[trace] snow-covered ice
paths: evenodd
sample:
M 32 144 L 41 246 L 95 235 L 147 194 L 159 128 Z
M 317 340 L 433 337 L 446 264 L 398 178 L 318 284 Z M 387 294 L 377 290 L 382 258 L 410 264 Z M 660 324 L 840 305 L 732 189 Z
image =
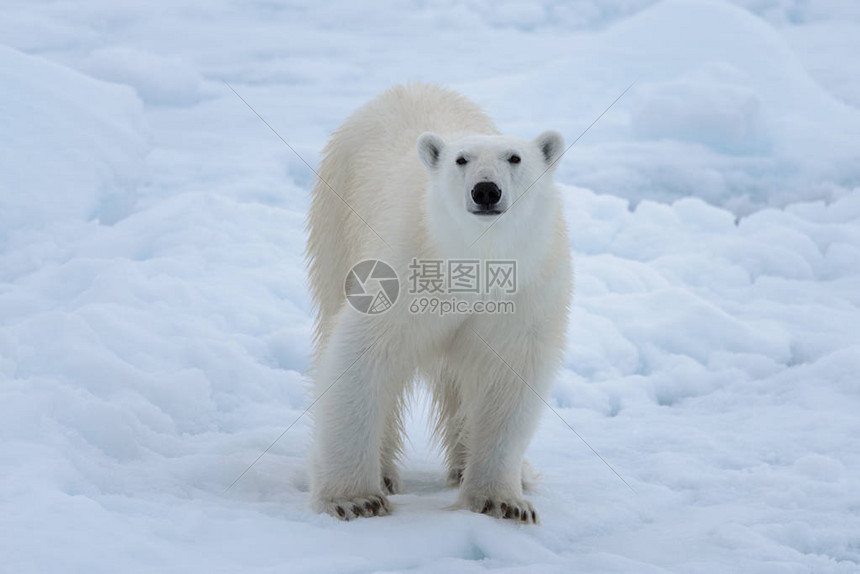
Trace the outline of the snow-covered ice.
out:
M 0 572 L 571 572 L 860 572 L 860 254 L 860 9 L 851 1 L 785 2 L 779 0 L 558 2 L 382 2 L 373 9 L 351 2 L 50 2 L 6 1 L 0 27 Z M 530 529 L 447 508 L 456 494 L 445 488 L 440 458 L 428 443 L 426 406 L 419 395 L 414 404 L 402 494 L 391 517 L 341 523 L 307 509 L 306 451 L 311 417 L 305 415 L 231 489 L 225 490 L 311 403 L 305 379 L 312 321 L 303 264 L 304 216 L 313 175 L 223 82 L 228 82 L 313 166 L 328 135 L 355 107 L 394 82 L 441 81 L 483 104 L 505 132 L 526 137 L 556 127 L 572 142 L 633 80 L 636 85 L 569 151 L 556 177 L 565 187 L 577 284 L 566 361 L 549 404 L 631 485 L 630 489 L 549 409 L 527 455 L 541 477 L 532 497 L 544 524 Z

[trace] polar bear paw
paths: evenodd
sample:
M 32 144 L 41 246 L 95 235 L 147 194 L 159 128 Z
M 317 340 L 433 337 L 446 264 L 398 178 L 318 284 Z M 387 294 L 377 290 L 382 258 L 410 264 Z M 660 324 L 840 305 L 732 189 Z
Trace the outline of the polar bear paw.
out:
M 446 483 L 449 488 L 457 488 L 462 484 L 463 478 L 464 468 L 451 468 L 448 472 L 446 480 Z
M 399 473 L 393 472 L 383 473 L 381 484 L 383 491 L 388 494 L 400 494 L 403 490 Z
M 474 512 L 488 515 L 497 518 L 509 520 L 525 524 L 539 524 L 539 518 L 531 502 L 525 499 L 511 496 L 499 495 L 473 495 L 468 497 L 465 507 Z
M 379 494 L 365 496 L 338 498 L 323 501 L 321 505 L 323 511 L 341 520 L 348 521 L 355 518 L 363 517 L 384 516 L 391 513 L 391 506 L 387 498 L 383 495 Z

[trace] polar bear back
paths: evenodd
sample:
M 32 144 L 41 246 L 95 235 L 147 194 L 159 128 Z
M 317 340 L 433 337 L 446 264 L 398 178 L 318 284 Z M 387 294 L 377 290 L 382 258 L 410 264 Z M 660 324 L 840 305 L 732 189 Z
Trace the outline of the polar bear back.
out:
M 384 240 L 386 247 L 408 240 L 412 249 L 422 247 L 414 242 L 422 241 L 423 215 L 423 200 L 427 185 L 427 175 L 418 158 L 414 144 L 421 133 L 429 131 L 454 139 L 466 134 L 498 134 L 492 120 L 474 103 L 452 91 L 434 85 L 411 84 L 395 86 L 361 107 L 334 133 L 324 149 L 317 182 L 312 192 L 312 201 L 308 221 L 309 237 L 307 251 L 312 294 L 317 311 L 316 334 L 317 350 L 325 344 L 333 318 L 344 301 L 343 282 L 348 270 L 362 259 L 377 256 Z

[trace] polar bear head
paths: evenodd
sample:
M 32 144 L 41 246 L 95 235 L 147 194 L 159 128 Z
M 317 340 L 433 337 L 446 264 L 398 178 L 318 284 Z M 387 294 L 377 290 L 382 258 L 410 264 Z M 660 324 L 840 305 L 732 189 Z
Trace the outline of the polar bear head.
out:
M 564 151 L 564 140 L 557 131 L 547 131 L 532 140 L 496 135 L 471 135 L 447 142 L 440 136 L 431 132 L 422 133 L 416 143 L 419 158 L 429 174 L 429 183 L 426 200 L 428 217 L 431 221 L 431 232 L 443 233 L 442 242 L 471 242 L 486 228 L 495 224 L 495 220 L 501 217 L 498 228 L 526 232 L 547 224 L 556 215 L 555 188 L 552 178 L 557 163 Z M 512 214 L 503 215 L 510 209 Z

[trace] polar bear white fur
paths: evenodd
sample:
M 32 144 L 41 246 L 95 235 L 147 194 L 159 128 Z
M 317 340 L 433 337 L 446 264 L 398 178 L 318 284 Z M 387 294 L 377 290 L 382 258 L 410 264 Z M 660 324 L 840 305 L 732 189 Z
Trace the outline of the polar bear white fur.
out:
M 386 496 L 402 490 L 397 463 L 401 451 L 403 398 L 415 379 L 424 379 L 431 390 L 438 419 L 436 430 L 446 455 L 449 484 L 460 487 L 458 506 L 498 517 L 537 523 L 534 507 L 523 498 L 521 475 L 524 452 L 537 425 L 547 395 L 562 356 L 573 275 L 559 192 L 551 177 L 564 148 L 562 136 L 550 130 L 531 140 L 499 135 L 492 122 L 473 102 L 440 87 L 420 84 L 392 88 L 356 111 L 334 134 L 325 149 L 309 215 L 308 261 L 312 291 L 318 314 L 313 378 L 316 397 L 311 496 L 313 508 L 342 519 L 388 514 L 392 508 Z M 492 298 L 514 301 L 515 312 L 507 314 L 418 314 L 410 312 L 406 284 L 411 260 L 516 260 L 517 288 L 514 294 L 492 293 Z M 368 258 L 384 261 L 395 269 L 401 281 L 400 297 L 384 314 L 364 315 L 346 304 L 343 282 L 351 266 Z M 475 189 L 498 193 L 475 195 Z

